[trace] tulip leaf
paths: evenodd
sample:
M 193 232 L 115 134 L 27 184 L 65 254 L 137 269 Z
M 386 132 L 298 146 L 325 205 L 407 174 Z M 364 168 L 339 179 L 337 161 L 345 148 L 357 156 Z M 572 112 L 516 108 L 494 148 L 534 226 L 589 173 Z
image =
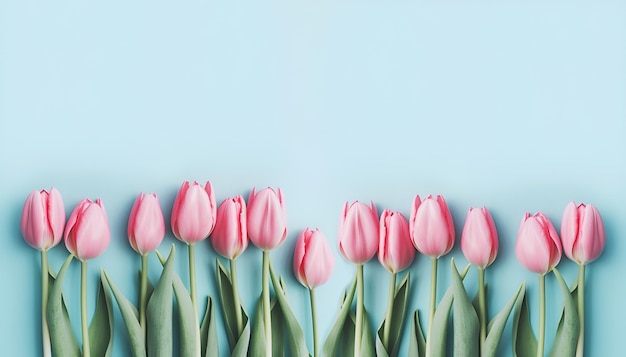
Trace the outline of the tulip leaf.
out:
M 178 308 L 180 335 L 180 356 L 186 357 L 197 356 L 200 354 L 200 335 L 198 318 L 197 313 L 194 307 L 189 293 L 177 274 L 173 272 L 171 277 L 172 281 L 172 285 Z M 215 342 L 217 341 L 217 336 L 214 336 Z M 217 343 L 213 346 L 217 350 Z M 216 333 L 215 328 L 212 333 Z M 217 357 L 217 353 L 212 355 Z
M 481 357 L 495 357 L 500 340 L 511 312 L 512 311 L 519 296 L 525 288 L 525 283 L 523 283 L 499 313 L 493 318 L 488 327 L 488 333 L 481 352 Z
M 152 294 L 154 290 L 154 287 L 148 278 L 147 280 L 147 284 L 146 295 L 148 300 Z M 141 282 L 141 270 L 138 270 L 138 279 L 139 285 Z M 137 301 L 141 301 L 140 290 L 139 288 L 138 291 Z M 139 315 L 137 313 L 137 319 L 139 319 Z M 163 264 L 165 260 L 165 258 L 162 263 Z
M 340 342 L 343 340 L 354 341 L 354 326 L 351 327 L 347 325 L 350 319 L 348 317 L 350 312 L 350 308 L 356 291 L 356 277 L 348 290 L 344 292 L 340 302 L 339 312 L 330 332 L 323 345 L 321 353 L 321 357 L 333 357 L 339 355 L 340 348 L 343 344 Z M 351 332 L 353 337 L 345 336 L 345 334 Z M 343 351 L 345 356 L 349 355 Z
M 113 321 L 113 313 L 110 293 L 104 289 L 104 277 L 102 271 L 97 296 L 95 312 L 88 330 L 90 347 L 90 352 L 95 356 L 110 356 L 112 352 L 112 348 L 113 330 L 114 326 Z
M 245 357 L 248 355 L 248 351 L 250 342 L 250 323 L 249 319 L 247 315 L 243 315 L 244 321 L 244 327 L 243 331 L 233 349 L 232 348 L 231 357 Z
M 556 268 L 554 268 L 553 271 L 559 284 L 563 296 L 564 306 L 560 322 L 559 323 L 553 347 L 550 353 L 550 357 L 561 357 L 574 356 L 576 352 L 579 335 L 579 318 L 575 301 L 565 281 Z M 574 292 L 577 290 L 574 287 Z
M 149 300 L 147 307 L 147 348 L 148 356 L 172 356 L 172 321 L 173 309 L 172 305 L 173 295 L 173 284 L 175 249 L 173 244 L 170 253 L 163 270 L 160 278 Z
M 263 297 L 261 293 L 258 300 L 255 316 L 253 322 L 252 329 L 250 337 L 250 356 L 255 357 L 264 357 L 266 352 L 265 330 L 264 326 L 263 307 Z
M 390 329 L 388 346 L 384 345 L 382 340 L 384 332 L 385 318 L 383 321 L 377 332 L 376 339 L 376 349 L 378 354 L 382 355 L 383 351 L 387 356 L 397 356 L 404 323 L 404 318 L 406 314 L 406 307 L 408 299 L 410 273 L 407 273 L 404 279 L 395 287 L 395 291 L 390 325 Z
M 355 316 L 353 311 L 349 311 L 349 315 L 346 319 L 345 323 L 341 332 L 341 337 L 339 341 L 341 344 L 341 356 L 349 357 L 354 355 L 354 350 L 355 328 Z
M 409 351 L 408 355 L 411 356 L 424 357 L 425 355 L 426 343 L 419 319 L 419 312 L 416 308 L 412 316 L 411 323 L 411 328 L 409 344 Z
M 525 294 L 526 290 L 524 284 L 524 288 L 518 296 L 515 305 L 512 336 L 513 354 L 514 357 L 536 357 L 538 346 L 537 341 L 531 326 L 530 319 L 529 310 Z
M 205 314 L 200 328 L 201 342 L 201 356 L 205 356 L 207 357 L 214 356 L 218 356 L 219 352 L 217 334 L 217 329 L 215 319 L 216 319 L 214 305 L 213 300 L 209 295 L 207 298 L 207 305 Z
M 271 314 L 272 336 L 272 357 L 284 357 L 286 348 L 284 341 L 286 332 L 288 335 L 288 329 L 285 328 L 285 323 L 283 314 L 280 305 L 277 301 L 276 297 L 274 297 L 271 302 Z
M 234 303 L 233 289 L 230 274 L 217 258 L 216 263 L 217 268 L 216 271 L 218 288 L 222 310 L 226 327 L 226 333 L 231 350 L 232 350 L 240 337 L 237 328 L 236 309 Z M 240 305 L 242 316 L 246 316 L 247 320 L 247 315 L 244 308 Z
M 47 312 L 48 323 L 50 334 L 52 350 L 55 356 L 80 357 L 81 353 L 75 336 L 73 332 L 66 305 L 62 294 L 63 288 L 63 281 L 68 268 L 73 258 L 73 255 L 69 255 L 60 270 L 50 289 Z M 49 277 L 53 278 L 52 273 Z
M 364 316 L 363 317 L 363 324 L 361 342 L 361 356 L 366 357 L 376 357 L 376 352 L 375 341 L 370 322 L 369 315 L 366 309 L 364 307 L 363 312 Z
M 477 292 L 472 301 L 472 304 L 474 308 L 477 313 L 480 311 L 479 295 Z M 489 290 L 487 282 L 484 286 L 485 292 L 485 296 L 489 296 L 488 295 Z M 485 316 L 489 316 L 488 302 L 485 305 Z
M 454 262 L 454 258 L 451 258 L 452 285 L 454 292 L 454 297 L 453 301 L 454 311 L 453 323 L 454 331 L 454 356 L 479 356 L 479 340 L 480 326 L 477 314 L 467 294 L 461 278 Z

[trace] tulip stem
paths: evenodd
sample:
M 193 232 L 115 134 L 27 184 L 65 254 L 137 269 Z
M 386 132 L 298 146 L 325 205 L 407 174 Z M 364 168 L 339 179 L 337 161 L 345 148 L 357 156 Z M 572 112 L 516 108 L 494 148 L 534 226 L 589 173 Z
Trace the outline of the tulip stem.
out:
M 438 258 L 432 256 L 431 261 L 431 289 L 430 300 L 429 319 L 429 323 L 428 327 L 429 331 L 433 323 L 436 306 L 437 275 L 438 263 Z
M 190 286 L 190 292 L 193 308 L 197 316 L 197 311 L 196 288 L 195 264 L 195 244 L 188 244 L 189 264 Z
M 576 356 L 581 357 L 584 355 L 584 335 L 585 320 L 584 316 L 585 312 L 585 264 L 579 264 L 578 283 L 578 311 L 580 327 Z
M 148 255 L 142 255 L 141 258 L 142 270 L 141 268 L 140 287 L 140 304 L 139 308 L 140 324 L 142 330 L 145 338 L 147 337 L 146 320 L 146 311 L 148 299 L 147 294 L 147 282 L 148 260 Z
M 48 259 L 47 250 L 41 251 L 42 279 L 41 285 L 42 291 L 41 317 L 42 319 L 42 339 L 43 357 L 51 357 L 51 351 L 50 334 L 47 319 L 48 285 L 49 287 Z
M 483 349 L 487 334 L 487 315 L 486 306 L 485 271 L 483 268 L 479 268 L 478 271 L 479 280 L 478 283 L 479 313 L 480 325 L 480 348 L 481 354 Z
M 236 321 L 237 333 L 237 339 L 241 335 L 243 327 L 243 321 L 242 316 L 240 299 L 238 291 L 237 279 L 237 275 L 236 264 L 235 259 L 230 259 L 230 270 L 232 290 L 233 298 L 233 302 L 235 310 Z
M 83 357 L 90 357 L 90 347 L 88 329 L 87 304 L 87 260 L 83 260 L 81 263 L 81 314 L 82 336 L 83 353 Z
M 539 293 L 540 297 L 539 316 L 539 335 L 537 353 L 537 357 L 544 357 L 545 333 L 545 319 L 546 311 L 545 288 L 545 275 L 539 273 Z
M 363 264 L 357 264 L 357 298 L 356 313 L 354 350 L 354 357 L 360 357 L 361 344 L 363 331 L 364 305 L 364 287 L 363 268 Z
M 391 274 L 388 300 L 388 304 L 384 323 L 383 332 L 383 345 L 389 354 L 390 352 L 390 348 L 389 344 L 390 332 L 392 320 L 394 303 L 395 293 L 396 287 L 397 273 L 393 272 Z
M 316 310 L 315 297 L 314 290 L 313 288 L 309 289 L 309 290 L 311 309 L 312 324 L 313 334 L 313 357 L 317 357 L 318 355 L 318 346 L 317 333 L 316 314 Z
M 270 298 L 269 283 L 269 276 L 270 272 L 269 269 L 270 262 L 269 261 L 269 251 L 263 251 L 262 268 L 262 289 L 263 301 L 264 323 L 266 339 L 266 357 L 272 357 L 272 337 L 271 314 Z

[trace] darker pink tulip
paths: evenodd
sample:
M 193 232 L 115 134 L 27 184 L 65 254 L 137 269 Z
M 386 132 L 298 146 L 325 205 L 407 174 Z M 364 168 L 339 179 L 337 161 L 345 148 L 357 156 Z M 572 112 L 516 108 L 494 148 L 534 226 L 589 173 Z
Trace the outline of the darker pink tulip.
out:
M 234 259 L 242 253 L 248 246 L 247 226 L 246 203 L 242 196 L 239 195 L 233 198 L 226 198 L 220 205 L 217 210 L 217 215 L 215 227 L 211 236 L 212 247 L 221 255 L 229 259 Z
M 247 213 L 247 227 L 249 239 L 261 250 L 268 251 L 280 246 L 285 240 L 287 235 L 287 219 L 285 205 L 280 187 L 275 191 L 270 186 L 257 192 L 253 188 L 248 198 Z
M 556 230 L 548 218 L 540 212 L 532 216 L 528 213 L 526 213 L 519 228 L 518 236 L 516 246 L 516 254 L 518 259 L 526 269 L 539 274 L 544 275 L 550 271 L 558 264 L 561 258 L 561 243 Z
M 65 212 L 63 200 L 59 191 L 55 188 L 51 188 L 50 192 L 44 190 L 31 192 L 25 202 L 22 213 L 21 220 L 21 230 L 25 240 L 29 245 L 41 251 L 45 251 L 57 245 L 63 237 L 63 232 L 65 224 Z
M 133 249 L 141 255 L 145 255 L 154 250 L 159 246 L 163 239 L 165 234 L 165 228 L 164 219 L 158 198 L 156 194 L 148 194 L 140 193 L 133 205 L 130 214 L 128 226 L 128 231 L 129 241 Z
M 481 269 L 484 269 L 493 263 L 498 253 L 498 236 L 493 219 L 486 207 L 480 208 L 469 208 L 461 238 L 461 248 L 464 255 L 469 262 Z
M 187 244 L 194 244 L 207 238 L 211 233 L 215 225 L 216 211 L 216 202 L 211 184 L 208 180 L 204 187 L 195 181 L 192 185 L 186 180 L 181 186 L 174 202 L 171 219 L 172 230 L 176 238 Z
M 561 225 L 561 236 L 563 247 L 563 251 L 568 258 L 580 264 L 587 264 L 598 258 L 601 254 L 605 245 L 605 232 L 602 219 L 596 207 L 591 204 L 586 205 L 581 203 L 578 207 L 574 202 L 570 202 L 567 206 L 563 214 Z
M 426 255 L 435 258 L 445 255 L 451 250 L 454 244 L 455 236 L 455 232 L 452 217 L 449 209 L 444 198 L 440 195 L 434 196 L 430 195 L 422 201 L 419 196 L 415 197 L 411 211 L 410 220 L 410 232 L 413 243 L 417 250 Z
M 325 236 L 317 228 L 313 231 L 307 228 L 298 237 L 294 253 L 294 259 L 293 263 L 294 273 L 299 282 L 307 288 L 312 289 L 325 283 L 331 276 L 335 263 L 335 259 L 329 246 Z
M 393 273 L 399 272 L 405 269 L 413 262 L 415 255 L 415 248 L 410 238 L 408 222 L 404 216 L 399 212 L 394 212 L 385 208 L 380 219 L 379 243 L 378 250 L 378 258 L 381 264 L 388 270 Z
M 75 256 L 82 261 L 88 260 L 100 255 L 106 248 L 110 241 L 110 229 L 107 214 L 99 198 L 94 202 L 88 199 L 83 199 L 75 208 L 70 216 L 65 229 L 65 244 L 68 250 Z
M 377 210 L 373 202 L 369 206 L 356 200 L 350 205 L 346 202 L 340 219 L 338 236 L 340 253 L 349 261 L 356 264 L 363 264 L 372 258 L 376 253 L 378 248 L 379 234 L 379 220 Z

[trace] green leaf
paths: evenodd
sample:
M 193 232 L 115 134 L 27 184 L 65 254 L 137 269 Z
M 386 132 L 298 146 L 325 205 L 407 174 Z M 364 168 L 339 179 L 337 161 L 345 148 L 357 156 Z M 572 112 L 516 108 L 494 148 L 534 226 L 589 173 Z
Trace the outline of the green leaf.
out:
M 60 270 L 54 282 L 51 286 L 48 302 L 47 315 L 53 354 L 56 356 L 71 357 L 80 357 L 81 353 L 74 335 L 69 317 L 62 293 L 63 289 L 63 282 L 67 270 L 73 258 L 73 255 L 69 255 Z M 49 277 L 53 278 L 52 273 Z
M 266 350 L 265 331 L 264 325 L 263 306 L 263 297 L 261 293 L 258 300 L 250 338 L 250 356 L 257 357 L 265 357 Z
M 532 329 L 528 307 L 526 299 L 526 293 L 525 285 L 524 283 L 522 291 L 518 296 L 515 305 L 513 325 L 513 333 L 512 337 L 513 353 L 513 357 L 536 357 L 538 347 L 537 340 Z
M 563 296 L 564 306 L 562 316 L 558 326 L 554 344 L 549 357 L 561 357 L 574 356 L 576 352 L 579 335 L 579 318 L 576 304 L 565 281 L 556 268 L 554 268 L 553 271 L 559 284 Z
M 161 276 L 147 305 L 147 348 L 148 356 L 172 356 L 172 319 L 173 309 L 172 305 L 173 293 L 173 284 L 175 249 L 173 244 L 170 253 L 163 270 Z
M 104 289 L 103 283 L 104 278 L 101 269 L 101 277 L 97 296 L 95 312 L 88 330 L 90 347 L 91 353 L 95 356 L 110 356 L 112 352 L 112 348 L 113 330 L 114 326 L 113 321 L 113 312 L 111 304 L 111 297 L 109 292 Z
M 349 311 L 349 315 L 345 322 L 343 326 L 343 331 L 341 331 L 341 337 L 339 341 L 341 345 L 341 356 L 349 357 L 354 356 L 354 351 L 355 329 L 355 315 L 353 311 Z
M 271 314 L 272 336 L 272 357 L 284 357 L 286 348 L 284 340 L 285 338 L 285 334 L 288 334 L 287 329 L 284 328 L 285 324 L 284 317 L 280 305 L 277 301 L 276 297 L 274 297 L 271 302 Z M 281 281 L 282 284 L 282 278 Z
M 522 283 L 518 289 L 499 313 L 493 318 L 488 327 L 488 333 L 481 352 L 481 357 L 495 357 L 499 343 L 507 322 L 509 316 L 515 305 L 515 303 L 525 287 Z
M 216 261 L 216 275 L 219 294 L 223 314 L 226 327 L 226 333 L 231 350 L 233 349 L 238 340 L 237 331 L 236 312 L 234 304 L 234 297 L 232 291 L 232 284 L 230 274 L 217 258 Z
M 217 331 L 215 319 L 214 304 L 212 299 L 209 295 L 207 298 L 207 305 L 205 314 L 200 328 L 201 340 L 201 355 L 207 357 L 214 356 L 218 356 L 219 352 L 217 335 Z
M 150 279 L 147 279 L 147 286 L 146 295 L 148 300 L 152 294 L 154 290 L 154 287 L 151 282 Z M 138 284 L 140 284 L 141 280 L 141 270 L 138 270 Z M 140 301 L 141 298 L 140 293 L 140 289 L 138 289 L 137 300 L 138 301 Z M 139 315 L 137 315 L 137 318 L 139 318 Z M 165 259 L 163 262 L 164 263 Z
M 419 312 L 416 308 L 412 316 L 411 323 L 411 328 L 409 344 L 409 356 L 425 357 L 426 343 L 419 319 Z
M 250 342 L 250 322 L 247 314 L 244 314 L 243 317 L 244 325 L 244 329 L 233 349 L 231 353 L 231 357 L 245 357 L 248 355 L 248 351 Z
M 349 289 L 345 291 L 340 301 L 339 313 L 332 327 L 330 332 L 325 341 L 321 353 L 321 357 L 333 357 L 338 355 L 341 347 L 343 346 L 341 342 L 343 340 L 354 341 L 354 326 L 346 326 L 349 322 L 348 315 L 349 317 L 350 309 L 356 290 L 356 277 Z M 353 337 L 345 336 L 346 333 L 350 334 L 350 330 Z M 343 356 L 348 356 L 345 351 L 344 352 Z
M 379 355 L 383 355 L 383 351 L 386 356 L 397 356 L 400 343 L 400 339 L 402 335 L 402 330 L 404 323 L 404 318 L 406 314 L 406 309 L 409 291 L 409 283 L 410 273 L 407 273 L 404 279 L 395 287 L 395 291 L 392 312 L 388 346 L 384 346 L 382 341 L 386 319 L 383 320 L 376 334 L 376 350 Z
M 177 274 L 173 272 L 171 277 L 173 290 L 175 295 L 178 308 L 179 317 L 180 339 L 180 356 L 186 357 L 197 356 L 200 354 L 200 333 L 197 313 L 194 307 L 189 293 Z M 216 335 L 214 340 L 217 341 Z M 217 349 L 217 345 L 213 346 Z M 218 354 L 214 354 L 216 357 Z
M 361 343 L 361 356 L 366 357 L 376 357 L 376 352 L 374 335 L 372 331 L 369 315 L 366 309 L 364 307 L 363 312 L 364 316 L 363 317 L 363 325 Z
M 472 304 L 476 312 L 477 310 L 477 313 L 480 309 L 479 304 L 479 296 L 477 292 L 472 301 Z M 485 307 L 485 315 L 488 316 L 489 316 L 488 302 Z M 488 285 L 489 284 L 485 283 L 485 296 L 488 296 Z
M 454 312 L 453 324 L 454 330 L 454 356 L 479 356 L 480 325 L 477 314 L 467 294 L 461 278 L 454 262 L 454 258 L 451 258 L 452 285 L 454 292 L 454 300 L 453 298 Z

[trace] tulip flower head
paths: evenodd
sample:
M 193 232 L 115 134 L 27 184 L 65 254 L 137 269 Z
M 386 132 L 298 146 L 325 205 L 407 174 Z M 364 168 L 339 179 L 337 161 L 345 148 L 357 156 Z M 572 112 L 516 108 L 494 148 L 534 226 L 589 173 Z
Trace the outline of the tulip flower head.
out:
M 525 268 L 538 274 L 544 275 L 550 271 L 558 264 L 561 258 L 561 243 L 556 230 L 548 218 L 540 212 L 532 216 L 528 213 L 526 213 L 519 228 L 518 236 L 516 246 L 516 256 Z
M 306 287 L 312 289 L 325 283 L 331 276 L 335 263 L 335 259 L 329 246 L 325 236 L 318 229 L 312 230 L 306 228 L 298 237 L 294 253 L 294 262 L 293 260 L 294 273 L 299 282 Z
M 276 192 L 271 186 L 256 192 L 254 187 L 248 197 L 247 212 L 247 227 L 249 239 L 261 250 L 268 251 L 280 246 L 285 241 L 287 234 L 287 219 L 285 205 L 282 193 L 279 187 Z
M 346 202 L 340 219 L 338 236 L 340 253 L 349 261 L 356 264 L 363 264 L 372 258 L 377 253 L 379 238 L 379 220 L 377 210 L 373 202 L 369 206 L 356 200 L 350 205 Z
M 577 206 L 574 202 L 570 202 L 567 206 L 563 214 L 561 225 L 561 238 L 565 255 L 571 260 L 583 265 L 590 263 L 600 256 L 605 246 L 605 231 L 602 219 L 596 207 L 590 203 L 586 205 L 582 203 Z
M 493 263 L 498 253 L 498 237 L 494 221 L 486 207 L 480 208 L 469 208 L 463 230 L 461 240 L 461 248 L 464 255 L 469 262 L 481 269 L 484 269 Z
M 186 180 L 181 186 L 174 202 L 171 219 L 172 230 L 176 238 L 187 244 L 194 244 L 205 239 L 210 235 L 214 228 L 216 215 L 216 201 L 211 183 L 207 181 L 204 187 L 197 182 L 191 184 Z
M 415 255 L 415 248 L 411 240 L 410 236 L 408 223 L 405 217 L 399 212 L 385 209 L 382 214 L 380 220 L 380 227 L 378 254 L 378 258 L 381 264 L 388 270 L 393 273 L 400 272 L 406 268 L 413 262 Z
M 106 248 L 110 241 L 110 229 L 107 214 L 103 205 L 99 198 L 94 202 L 88 199 L 83 199 L 75 208 L 72 212 L 65 228 L 65 244 L 68 250 L 81 261 L 85 261 L 93 258 L 101 254 Z
M 242 196 L 239 195 L 233 198 L 228 198 L 223 201 L 218 208 L 215 227 L 211 236 L 211 241 L 214 249 L 221 255 L 229 259 L 234 259 L 242 253 L 248 247 L 246 204 Z
M 444 199 L 440 194 L 435 197 L 430 195 L 422 201 L 419 196 L 415 197 L 411 211 L 410 220 L 410 233 L 413 243 L 417 250 L 426 255 L 435 258 L 441 257 L 449 252 L 453 248 L 455 237 L 455 232 L 452 217 L 449 209 Z
M 24 239 L 29 245 L 41 251 L 45 251 L 57 245 L 63 237 L 63 232 L 65 224 L 65 212 L 63 200 L 59 191 L 55 188 L 51 188 L 50 192 L 44 190 L 31 192 L 25 202 L 22 213 L 21 220 L 21 229 Z
M 130 214 L 128 226 L 128 231 L 129 241 L 133 249 L 141 255 L 145 255 L 154 250 L 159 246 L 163 239 L 165 234 L 165 228 L 164 219 L 157 194 L 148 194 L 140 193 L 133 205 Z

